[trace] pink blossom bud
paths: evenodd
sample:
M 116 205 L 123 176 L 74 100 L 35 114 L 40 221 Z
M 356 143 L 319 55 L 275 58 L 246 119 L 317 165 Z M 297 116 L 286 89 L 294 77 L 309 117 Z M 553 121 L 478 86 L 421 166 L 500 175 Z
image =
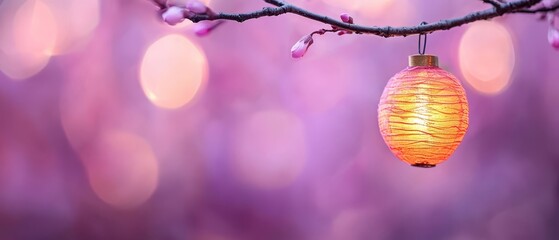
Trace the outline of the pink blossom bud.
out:
M 206 13 L 208 9 L 207 6 L 202 3 L 198 1 L 190 1 L 186 3 L 186 9 L 194 13 L 200 14 L 204 14 Z
M 194 26 L 194 31 L 196 35 L 201 37 L 207 35 L 213 30 L 224 22 L 223 20 L 218 20 L 220 21 L 203 21 L 199 23 Z
M 551 46 L 556 49 L 559 50 L 559 30 L 553 27 L 549 27 L 548 34 L 548 40 Z
M 291 49 L 291 52 L 292 58 L 299 58 L 303 57 L 306 52 L 310 46 L 313 42 L 312 36 L 310 35 L 306 35 L 297 42 L 295 43 Z
M 342 13 L 340 16 L 341 20 L 346 23 L 353 24 L 353 19 L 350 15 L 346 13 Z
M 167 23 L 170 25 L 175 25 L 185 20 L 184 13 L 184 9 L 179 7 L 173 6 L 172 6 L 163 11 L 162 15 L 162 19 Z

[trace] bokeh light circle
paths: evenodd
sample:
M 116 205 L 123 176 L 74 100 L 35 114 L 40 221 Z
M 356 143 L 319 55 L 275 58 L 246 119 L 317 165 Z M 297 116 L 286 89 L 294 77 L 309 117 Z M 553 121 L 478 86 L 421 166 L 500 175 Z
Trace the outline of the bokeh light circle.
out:
M 152 103 L 159 107 L 172 109 L 180 107 L 192 101 L 207 78 L 208 72 L 208 65 L 206 57 L 202 50 L 187 38 L 176 34 L 172 34 L 163 37 L 152 44 L 147 50 L 141 63 L 140 76 L 141 85 L 145 94 Z
M 462 37 L 459 49 L 459 57 L 460 67 L 465 80 L 475 89 L 480 92 L 488 94 L 495 94 L 500 92 L 509 85 L 515 62 L 515 55 L 514 48 L 511 36 L 509 32 L 505 27 L 498 23 L 489 21 L 482 21 L 471 24 Z
M 58 30 L 53 12 L 49 6 L 42 1 L 38 0 L 32 0 L 24 2 L 18 9 L 13 17 L 12 24 L 3 24 L 0 39 L 0 70 L 9 77 L 16 80 L 28 78 L 40 72 L 48 63 L 56 43 L 57 32 Z
M 49 0 L 47 2 L 54 12 L 56 23 L 59 29 L 55 48 L 53 50 L 52 54 L 56 55 L 66 53 L 79 47 L 83 46 L 86 39 L 97 26 L 100 20 L 100 0 Z
M 151 147 L 146 140 L 134 134 L 121 131 L 107 131 L 99 137 L 93 147 L 82 155 L 91 187 L 99 198 L 111 206 L 118 208 L 127 209 L 137 207 L 149 199 L 157 187 L 159 171 L 158 163 Z
M 233 142 L 233 168 L 239 179 L 250 185 L 261 188 L 271 189 L 284 187 L 291 184 L 301 173 L 306 161 L 306 148 L 304 127 L 301 121 L 294 115 L 288 112 L 280 110 L 268 110 L 253 114 L 240 124 L 234 137 Z

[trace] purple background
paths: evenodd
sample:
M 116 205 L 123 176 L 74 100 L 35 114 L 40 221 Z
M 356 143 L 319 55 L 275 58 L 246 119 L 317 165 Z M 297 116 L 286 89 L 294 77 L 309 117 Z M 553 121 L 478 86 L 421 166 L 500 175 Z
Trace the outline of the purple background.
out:
M 470 105 L 470 128 L 461 145 L 448 161 L 432 169 L 413 168 L 396 159 L 383 142 L 377 126 L 377 104 L 387 80 L 407 65 L 407 56 L 417 52 L 417 36 L 386 39 L 374 36 L 317 36 L 314 43 L 303 59 L 291 60 L 289 48 L 304 35 L 325 25 L 291 15 L 247 21 L 242 24 L 227 22 L 206 37 L 197 38 L 188 27 L 170 27 L 158 20 L 155 7 L 147 1 L 100 0 L 99 24 L 80 40 L 82 45 L 64 54 L 52 56 L 44 69 L 26 79 L 16 80 L 0 72 L 0 239 L 185 239 L 218 240 L 271 239 L 448 239 L 452 240 L 485 239 L 557 239 L 559 235 L 559 76 L 559 54 L 547 42 L 547 23 L 534 15 L 510 15 L 493 20 L 508 29 L 513 46 L 515 62 L 508 87 L 497 93 L 487 94 L 474 89 L 460 68 L 460 42 L 468 25 L 428 35 L 427 52 L 439 56 L 441 65 L 462 80 Z M 140 66 L 147 47 L 166 34 L 181 34 L 203 51 L 208 65 L 208 76 L 192 101 L 175 110 L 156 107 L 145 95 L 140 82 Z M 387 7 L 375 12 L 342 8 L 343 3 L 297 0 L 292 3 L 335 17 L 342 11 L 350 12 L 357 23 L 401 26 L 459 16 L 488 7 L 479 1 L 388 1 Z M 260 1 L 213 0 L 209 5 L 217 11 L 241 12 L 259 9 L 265 5 Z M 3 24 L 13 22 L 13 9 L 22 4 L 24 0 L 3 0 L 0 4 Z M 68 21 L 75 21 L 82 13 L 69 13 L 70 9 L 59 8 L 54 14 Z M 14 60 L 2 54 L 0 65 Z M 2 37 L 12 33 L 0 27 Z M 115 132 L 125 140 L 114 140 Z

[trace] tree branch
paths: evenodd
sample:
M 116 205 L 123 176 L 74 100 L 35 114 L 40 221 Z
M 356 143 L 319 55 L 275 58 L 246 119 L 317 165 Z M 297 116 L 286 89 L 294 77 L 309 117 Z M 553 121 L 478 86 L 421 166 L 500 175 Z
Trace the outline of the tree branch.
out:
M 348 30 L 358 34 L 371 34 L 381 36 L 386 38 L 391 37 L 404 36 L 418 34 L 426 34 L 442 30 L 446 30 L 476 21 L 489 19 L 507 14 L 518 13 L 537 13 L 554 11 L 559 7 L 530 9 L 532 7 L 541 2 L 541 0 L 518 0 L 509 2 L 501 3 L 491 0 L 481 0 L 494 6 L 492 8 L 471 13 L 461 17 L 443 20 L 436 22 L 424 25 L 401 27 L 396 27 L 386 26 L 382 27 L 376 26 L 367 26 L 347 23 L 303 9 L 299 7 L 280 0 L 263 0 L 267 3 L 276 7 L 266 7 L 261 10 L 247 13 L 233 14 L 229 13 L 207 14 L 198 14 L 188 17 L 191 21 L 196 22 L 207 20 L 230 20 L 240 22 L 267 16 L 277 16 L 288 13 L 297 15 L 330 25 L 336 28 Z

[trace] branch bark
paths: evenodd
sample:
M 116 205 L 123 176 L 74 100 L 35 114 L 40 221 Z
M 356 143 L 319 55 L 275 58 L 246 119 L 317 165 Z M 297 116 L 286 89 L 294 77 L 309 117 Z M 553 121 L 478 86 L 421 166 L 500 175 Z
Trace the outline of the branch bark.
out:
M 241 22 L 262 17 L 283 15 L 288 13 L 297 15 L 333 26 L 335 28 L 347 30 L 357 34 L 369 34 L 376 35 L 387 38 L 390 37 L 405 36 L 419 34 L 426 34 L 442 30 L 446 30 L 476 21 L 489 19 L 501 16 L 506 14 L 521 13 L 543 13 L 557 10 L 558 6 L 547 8 L 542 7 L 534 9 L 532 8 L 542 0 L 517 0 L 509 2 L 503 2 L 491 0 L 481 0 L 493 6 L 491 8 L 471 13 L 461 17 L 442 20 L 424 25 L 402 27 L 382 26 L 384 27 L 363 25 L 346 23 L 329 17 L 312 12 L 281 0 L 265 0 L 263 1 L 276 7 L 266 7 L 260 10 L 252 12 L 235 14 L 231 13 L 203 14 L 198 14 L 188 17 L 191 21 L 196 22 L 208 20 L 228 20 Z

